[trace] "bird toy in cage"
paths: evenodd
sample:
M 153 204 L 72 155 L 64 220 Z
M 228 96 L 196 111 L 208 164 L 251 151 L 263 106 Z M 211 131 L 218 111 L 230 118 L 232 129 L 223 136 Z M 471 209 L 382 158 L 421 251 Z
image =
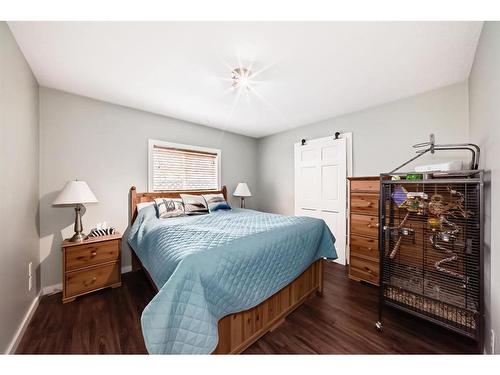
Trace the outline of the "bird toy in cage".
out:
M 465 209 L 465 196 L 460 192 L 449 187 L 447 189 L 450 194 L 451 200 L 446 202 L 441 194 L 435 194 L 432 196 L 428 206 L 429 214 L 433 216 L 428 218 L 428 224 L 433 232 L 429 239 L 433 248 L 443 252 L 449 256 L 438 261 L 434 265 L 435 269 L 439 271 L 462 280 L 465 284 L 468 280 L 464 275 L 445 267 L 446 264 L 450 264 L 458 260 L 458 256 L 453 249 L 457 246 L 465 247 L 465 244 L 459 242 L 460 227 L 456 224 L 447 219 L 450 218 L 468 218 L 473 214 Z M 447 244 L 452 247 L 450 248 L 442 245 Z
M 392 194 L 392 200 L 397 204 L 400 209 L 405 209 L 409 212 L 417 213 L 415 214 L 420 215 L 425 215 L 427 211 L 428 205 L 427 201 L 428 197 L 427 193 L 421 192 L 408 192 L 403 186 L 397 186 Z
M 407 236 L 411 236 L 413 237 L 413 241 L 415 244 L 415 233 L 414 229 L 407 227 L 405 227 L 406 222 L 409 217 L 410 213 L 408 212 L 407 212 L 404 218 L 398 226 L 399 227 L 393 228 L 389 228 L 393 234 L 394 233 L 398 238 L 389 256 L 392 260 L 395 257 L 400 247 L 403 237 Z
M 447 189 L 451 196 L 451 200 L 447 202 L 444 201 L 444 197 L 440 194 L 434 194 L 431 198 L 431 200 L 428 206 L 430 216 L 431 215 L 437 217 L 445 216 L 457 218 L 468 218 L 474 213 L 466 210 L 464 205 L 465 201 L 464 195 L 460 192 L 447 186 Z
M 390 236 L 397 238 L 396 243 L 388 255 L 392 259 L 396 256 L 401 246 L 402 240 L 405 237 L 412 237 L 414 244 L 415 242 L 415 230 L 412 228 L 405 225 L 411 213 L 414 213 L 418 215 L 423 215 L 426 213 L 428 205 L 426 201 L 428 199 L 428 195 L 423 192 L 408 192 L 403 186 L 397 186 L 392 194 L 392 200 L 398 207 L 407 211 L 405 216 L 398 226 L 392 227 L 384 227 L 384 230 L 389 230 Z

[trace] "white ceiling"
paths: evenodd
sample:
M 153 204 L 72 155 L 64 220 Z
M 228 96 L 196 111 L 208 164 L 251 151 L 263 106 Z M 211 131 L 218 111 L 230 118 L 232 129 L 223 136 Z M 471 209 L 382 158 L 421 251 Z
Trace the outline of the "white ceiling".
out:
M 255 137 L 259 137 L 405 97 L 464 80 L 468 77 L 482 26 L 482 22 L 356 22 L 272 23 L 172 22 L 8 22 L 40 85 Z M 262 71 L 255 78 L 254 91 L 248 95 L 230 89 L 230 70 L 240 64 L 255 72 Z

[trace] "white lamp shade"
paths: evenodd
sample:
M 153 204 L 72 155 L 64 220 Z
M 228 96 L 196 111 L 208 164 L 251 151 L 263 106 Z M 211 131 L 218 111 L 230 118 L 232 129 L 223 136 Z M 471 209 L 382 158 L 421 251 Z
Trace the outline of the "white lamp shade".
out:
M 75 181 L 69 181 L 62 190 L 54 201 L 52 205 L 71 205 L 89 203 L 99 203 L 96 197 L 89 187 L 86 182 L 77 180 Z
M 238 184 L 235 191 L 234 190 L 233 196 L 240 197 L 249 197 L 252 195 L 246 183 L 238 183 Z

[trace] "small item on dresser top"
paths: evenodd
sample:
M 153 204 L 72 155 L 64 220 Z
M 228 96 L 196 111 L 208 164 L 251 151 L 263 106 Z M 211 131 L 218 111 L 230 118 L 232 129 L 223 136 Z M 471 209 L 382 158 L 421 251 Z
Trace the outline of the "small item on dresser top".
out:
M 158 218 L 165 218 L 176 217 L 185 215 L 185 208 L 182 199 L 176 198 L 158 198 L 154 200 L 154 201 Z
M 107 227 L 106 223 L 101 224 L 103 225 L 97 224 L 96 228 L 92 229 L 89 235 L 89 237 L 95 237 L 111 235 L 115 233 L 116 232 L 114 227 Z
M 231 208 L 224 198 L 224 195 L 219 193 L 220 194 L 205 194 L 201 196 L 205 199 L 205 200 L 208 207 L 208 211 L 211 213 L 216 211 L 219 210 L 230 210 Z

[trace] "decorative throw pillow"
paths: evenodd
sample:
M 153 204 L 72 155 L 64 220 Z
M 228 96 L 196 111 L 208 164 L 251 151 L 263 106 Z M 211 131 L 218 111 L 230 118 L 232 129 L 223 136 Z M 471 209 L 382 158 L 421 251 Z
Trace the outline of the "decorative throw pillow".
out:
M 208 194 L 206 195 L 202 195 L 202 196 L 205 200 L 208 207 L 208 210 L 210 213 L 219 210 L 230 210 L 231 208 L 226 201 L 223 195 L 224 194 Z
M 157 213 L 158 218 L 165 218 L 181 216 L 185 214 L 183 202 L 181 199 L 169 198 L 158 198 L 154 200 L 155 202 Z
M 185 212 L 188 215 L 204 214 L 208 213 L 208 208 L 204 198 L 200 195 L 180 194 L 181 197 L 184 204 Z

